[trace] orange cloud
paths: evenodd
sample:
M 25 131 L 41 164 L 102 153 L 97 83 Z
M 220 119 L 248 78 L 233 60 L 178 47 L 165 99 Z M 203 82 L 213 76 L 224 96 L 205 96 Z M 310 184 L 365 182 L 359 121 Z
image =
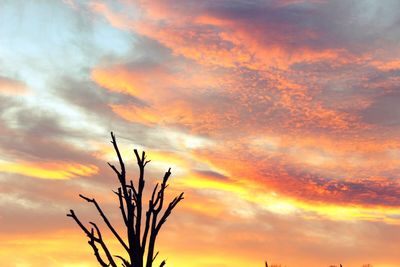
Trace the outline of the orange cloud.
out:
M 277 25 L 267 25 L 272 29 L 267 32 L 258 33 L 260 28 L 256 27 L 251 31 L 233 20 L 225 19 L 205 13 L 198 14 L 194 17 L 180 13 L 161 2 L 144 2 L 136 7 L 146 13 L 145 17 L 140 19 L 128 17 L 124 14 L 115 12 L 106 5 L 102 4 L 95 4 L 91 6 L 94 11 L 105 16 L 113 26 L 125 29 L 131 29 L 140 34 L 156 40 L 172 50 L 175 55 L 181 55 L 207 66 L 219 66 L 231 68 L 238 66 L 243 66 L 255 69 L 265 69 L 272 67 L 287 69 L 290 65 L 301 62 L 313 62 L 326 60 L 340 62 L 350 62 L 350 56 L 344 49 L 329 49 L 313 50 L 307 47 L 295 47 L 287 45 L 292 41 L 280 38 L 281 34 L 278 29 L 274 29 Z M 306 31 L 293 38 L 304 38 L 308 35 L 312 38 L 317 39 L 316 32 Z M 270 42 L 261 43 L 259 39 L 260 35 L 269 35 Z M 171 27 L 160 26 L 159 21 L 168 19 Z M 193 30 L 188 26 L 191 25 L 199 30 Z
M 114 71 L 110 73 L 100 69 L 98 70 L 92 70 L 92 79 L 101 86 L 105 87 L 112 91 L 134 95 L 139 94 L 141 85 L 140 82 L 133 82 L 136 80 L 130 76 L 129 73 L 123 72 Z
M 1 77 L 0 75 L 0 92 L 1 94 L 10 95 L 22 95 L 27 93 L 28 91 L 27 86 L 22 82 L 4 77 Z
M 400 69 L 400 60 L 391 60 L 387 61 L 374 61 L 370 64 L 376 67 L 380 70 L 387 71 L 396 70 Z
M 170 49 L 175 56 L 183 56 L 194 61 L 204 69 L 215 68 L 205 73 L 199 73 L 197 79 L 185 79 L 178 73 L 166 73 L 167 69 L 154 71 L 136 71 L 128 70 L 122 66 L 106 70 L 93 70 L 92 77 L 97 83 L 113 91 L 129 93 L 149 103 L 150 107 L 143 108 L 126 106 L 114 106 L 113 110 L 124 118 L 154 124 L 160 114 L 166 117 L 169 124 L 190 124 L 191 129 L 201 133 L 231 130 L 220 124 L 227 118 L 231 125 L 238 125 L 242 129 L 265 131 L 264 127 L 256 121 L 258 118 L 283 113 L 277 120 L 281 120 L 280 125 L 287 129 L 309 129 L 319 128 L 339 130 L 366 129 L 366 125 L 360 122 L 360 116 L 331 108 L 315 97 L 322 90 L 315 85 L 311 92 L 309 76 L 299 81 L 298 77 L 292 77 L 291 66 L 298 63 L 306 64 L 324 62 L 337 66 L 346 65 L 358 60 L 344 48 L 314 49 L 306 45 L 293 46 L 290 39 L 282 38 L 282 33 L 273 27 L 260 28 L 257 24 L 252 32 L 244 24 L 228 18 L 221 18 L 214 14 L 200 13 L 193 17 L 182 14 L 161 2 L 144 2 L 136 7 L 145 13 L 141 18 L 128 18 L 126 14 L 115 12 L 107 5 L 93 6 L 94 11 L 103 15 L 116 27 L 133 30 L 137 33 L 148 37 L 159 42 Z M 203 92 L 198 90 L 201 86 L 211 86 L 221 88 L 222 94 L 231 95 L 236 99 L 220 113 L 206 101 L 199 106 L 196 102 Z M 242 71 L 238 68 L 247 68 L 255 72 L 269 84 L 270 90 L 257 88 L 243 80 L 237 72 Z M 198 116 L 195 122 L 190 119 L 180 119 L 173 107 L 167 110 L 162 105 L 173 97 L 183 99 L 176 105 L 185 106 L 184 111 L 190 110 Z M 236 70 L 230 75 L 224 75 L 224 79 L 209 79 L 211 72 L 220 67 Z M 294 38 L 317 39 L 320 33 L 306 30 Z M 233 121 L 247 113 L 250 118 L 242 121 Z M 187 68 L 183 68 L 184 73 L 190 77 L 194 72 Z M 161 27 L 159 21 L 167 20 L 167 25 Z M 264 109 L 269 106 L 268 110 L 262 111 L 256 104 L 262 105 Z M 370 102 L 364 101 L 357 104 L 366 106 Z M 268 35 L 268 40 L 263 40 L 260 36 Z M 188 84 L 196 87 L 187 91 Z M 198 84 L 205 80 L 211 80 L 206 84 Z M 144 74 L 155 79 L 144 79 Z M 168 112 L 175 115 L 168 116 Z M 288 115 L 282 115 L 288 111 Z
M 199 150 L 195 152 L 200 161 L 212 162 L 214 167 L 228 173 L 231 178 L 249 186 L 254 183 L 259 185 L 266 192 L 274 192 L 301 202 L 319 202 L 341 206 L 350 203 L 363 206 L 368 208 L 382 206 L 394 209 L 400 205 L 396 195 L 400 188 L 398 183 L 389 176 L 395 177 L 400 163 L 399 155 L 393 152 L 392 147 L 398 147 L 398 144 L 382 142 L 377 143 L 364 140 L 359 143 L 352 141 L 340 141 L 321 138 L 305 138 L 282 136 L 272 136 L 268 138 L 258 138 L 250 137 L 246 141 L 241 139 L 242 146 L 235 145 L 236 141 L 226 141 L 210 150 Z
M 98 168 L 93 165 L 84 165 L 76 163 L 66 162 L 34 162 L 19 161 L 15 162 L 0 162 L 0 172 L 13 173 L 37 178 L 44 179 L 70 179 L 75 177 L 86 176 L 90 176 L 95 174 L 98 172 Z
M 139 108 L 135 106 L 131 105 L 110 105 L 113 111 L 118 115 L 128 121 L 140 123 L 150 126 L 159 125 L 171 125 L 175 124 L 180 125 L 190 125 L 193 120 L 193 116 L 192 111 L 190 105 L 184 102 L 177 101 L 176 103 L 168 103 L 168 105 L 162 105 L 150 108 Z

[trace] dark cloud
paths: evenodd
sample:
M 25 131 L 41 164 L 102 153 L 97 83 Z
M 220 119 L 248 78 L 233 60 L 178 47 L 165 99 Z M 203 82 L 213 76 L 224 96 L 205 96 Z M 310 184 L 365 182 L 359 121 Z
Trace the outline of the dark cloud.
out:
M 145 103 L 131 95 L 110 92 L 102 88 L 90 81 L 84 80 L 75 80 L 65 76 L 61 85 L 55 83 L 55 87 L 53 91 L 54 96 L 65 100 L 72 105 L 81 108 L 82 111 L 96 116 L 99 120 L 103 118 L 118 120 L 118 117 L 113 114 L 110 104 L 124 104 L 133 105 L 141 107 L 145 106 Z
M 349 176 L 343 171 L 338 178 L 335 172 L 320 173 L 317 168 L 309 168 L 299 165 L 293 165 L 285 161 L 274 159 L 269 159 L 270 164 L 264 171 L 261 163 L 258 167 L 259 169 L 253 171 L 261 176 L 257 177 L 266 184 L 266 190 L 271 188 L 280 192 L 308 202 L 320 202 L 335 203 L 343 206 L 354 204 L 369 207 L 377 206 L 392 207 L 400 207 L 400 186 L 398 182 L 397 169 L 393 170 L 385 174 L 385 178 L 376 176 L 372 173 L 360 173 Z
M 220 173 L 214 171 L 206 170 L 194 170 L 194 174 L 195 173 L 206 176 L 206 177 L 210 177 L 214 178 L 218 180 L 226 180 L 230 179 L 226 176 Z
M 367 123 L 383 126 L 389 127 L 391 126 L 398 127 L 400 123 L 400 90 L 396 89 L 390 92 L 385 93 L 373 99 L 373 103 L 367 108 L 361 112 L 362 119 Z
M 395 44 L 395 36 L 399 36 L 400 32 L 395 26 L 399 18 L 398 14 L 392 10 L 399 8 L 399 3 L 395 1 L 389 1 L 374 3 L 355 1 L 300 1 L 285 4 L 278 1 L 204 1 L 200 2 L 188 1 L 168 1 L 154 3 L 162 9 L 181 16 L 189 20 L 191 16 L 198 16 L 207 15 L 236 24 L 236 26 L 248 30 L 250 35 L 254 35 L 258 42 L 269 44 L 280 44 L 289 48 L 308 47 L 315 49 L 344 48 L 355 54 L 378 48 L 382 42 Z

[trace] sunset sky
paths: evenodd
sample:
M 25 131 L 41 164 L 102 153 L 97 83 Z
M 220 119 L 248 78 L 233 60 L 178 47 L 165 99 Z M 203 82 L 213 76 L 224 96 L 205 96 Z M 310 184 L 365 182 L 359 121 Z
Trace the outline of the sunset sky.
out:
M 0 0 L 0 264 L 5 267 L 94 267 L 98 265 L 85 236 L 66 214 L 72 207 L 85 223 L 91 221 L 102 222 L 94 208 L 81 200 L 78 193 L 97 198 L 115 224 L 121 225 L 117 200 L 111 190 L 118 186 L 118 181 L 106 162 L 117 162 L 110 141 L 110 130 L 115 133 L 132 178 L 136 179 L 137 171 L 133 148 L 145 150 L 152 161 L 147 167 L 147 190 L 171 167 L 172 171 L 168 199 L 184 190 L 185 198 L 174 211 L 160 234 L 158 262 L 167 258 L 167 267 L 262 267 L 264 260 L 290 267 L 318 267 L 333 264 L 356 267 L 370 262 L 375 267 L 400 267 L 400 2 L 396 0 L 308 0 L 137 0 L 92 1 L 68 0 Z M 115 255 L 121 250 L 115 240 L 109 239 Z

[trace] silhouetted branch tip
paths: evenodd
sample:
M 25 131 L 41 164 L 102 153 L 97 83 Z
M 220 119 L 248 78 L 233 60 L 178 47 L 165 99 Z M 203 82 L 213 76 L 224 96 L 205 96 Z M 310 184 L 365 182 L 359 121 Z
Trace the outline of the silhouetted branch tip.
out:
M 159 251 L 157 251 L 152 260 L 153 262 L 155 260 L 159 253 Z
M 81 194 L 79 194 L 79 198 L 80 197 L 88 202 L 92 202 L 92 203 L 96 201 L 92 198 L 93 199 L 91 199 Z

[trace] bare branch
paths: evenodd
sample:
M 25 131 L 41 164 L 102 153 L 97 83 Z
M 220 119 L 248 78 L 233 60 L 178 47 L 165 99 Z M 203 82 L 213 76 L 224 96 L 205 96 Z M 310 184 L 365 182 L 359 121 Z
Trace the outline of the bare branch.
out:
M 152 201 L 152 215 L 150 236 L 148 248 L 147 257 L 146 267 L 151 267 L 152 265 L 155 242 L 160 229 L 165 222 L 167 218 L 170 214 L 175 206 L 183 199 L 183 193 L 177 197 L 170 203 L 159 222 L 157 220 L 158 215 L 163 208 L 164 196 L 165 189 L 168 187 L 167 183 L 171 174 L 170 167 L 164 175 L 159 191 L 158 191 L 156 199 L 154 201 L 154 195 L 157 187 L 153 190 Z
M 136 149 L 134 149 L 134 153 L 136 157 L 138 166 L 141 166 L 142 165 L 142 161 L 140 155 L 139 157 L 138 150 Z
M 138 194 L 136 189 L 133 184 L 133 181 L 131 180 L 129 185 L 127 185 L 125 186 L 133 191 L 133 196 L 131 196 L 135 199 L 132 199 L 136 202 L 137 202 L 137 198 L 136 200 Z
M 173 201 L 171 201 L 164 213 L 164 214 L 160 220 L 156 228 L 158 233 L 161 227 L 165 222 L 171 213 L 172 211 L 179 202 L 184 199 L 183 195 L 184 195 L 183 191 L 179 196 L 174 198 Z
M 149 200 L 149 208 L 146 214 L 145 226 L 142 239 L 142 251 L 143 255 L 146 247 L 147 240 L 148 234 L 148 233 L 150 226 L 151 217 L 152 213 L 152 200 Z
M 88 243 L 92 248 L 94 252 L 94 254 L 97 260 L 100 264 L 103 267 L 108 267 L 109 265 L 108 263 L 107 265 L 101 257 L 99 253 L 99 251 L 96 245 L 95 246 L 95 241 L 92 237 L 88 242 Z
M 125 165 L 122 158 L 117 144 L 116 139 L 113 133 L 111 133 L 112 143 L 118 158 L 121 170 L 119 178 L 126 206 L 127 224 L 128 243 L 129 245 L 128 252 L 130 256 L 131 263 L 135 266 L 140 265 L 140 260 L 138 256 L 140 245 L 139 247 L 136 241 L 137 239 L 137 232 L 135 228 L 131 226 L 135 224 L 135 215 L 134 217 L 136 206 L 132 202 L 132 193 L 128 192 L 128 187 L 126 183 L 126 176 Z
M 124 205 L 123 200 L 122 191 L 120 186 L 118 189 L 118 192 L 113 191 L 118 197 L 120 206 L 119 207 L 121 211 L 121 212 L 125 225 L 129 224 L 128 223 L 127 215 L 126 214 Z
M 153 263 L 154 261 L 155 260 L 159 253 L 159 252 L 158 250 L 152 259 Z
M 97 225 L 93 222 L 89 222 L 96 230 L 97 235 L 100 241 L 102 238 L 102 236 L 100 231 Z M 92 235 L 93 233 L 93 227 L 92 229 Z
M 81 222 L 76 215 L 72 209 L 71 209 L 69 214 L 67 214 L 68 217 L 72 217 L 78 225 L 85 233 L 89 238 L 94 238 L 94 236 Z M 94 241 L 97 241 L 97 238 L 95 238 L 96 240 Z
M 86 234 L 89 238 L 88 244 L 92 247 L 95 256 L 98 261 L 101 265 L 101 266 L 108 267 L 109 265 L 104 262 L 100 255 L 97 247 L 95 244 L 96 242 L 100 244 L 105 252 L 109 251 L 108 250 L 103 241 L 101 237 L 100 231 L 94 223 L 91 223 L 96 229 L 97 232 L 99 237 L 95 237 L 93 230 L 93 227 L 90 232 L 81 222 L 75 214 L 73 210 L 72 211 L 71 209 L 69 214 L 67 214 L 68 217 L 72 217 L 75 221 Z M 112 261 L 110 261 L 110 265 L 115 266 L 116 267 L 115 263 L 112 265 Z
M 130 265 L 130 264 L 126 259 L 121 256 L 117 255 L 114 255 L 114 257 L 118 258 L 123 262 L 123 266 L 125 267 L 129 267 Z
M 155 210 L 158 214 L 160 212 L 163 206 L 164 196 L 164 192 L 167 187 L 168 187 L 167 183 L 170 176 L 171 175 L 170 168 L 169 168 L 167 172 L 164 175 L 163 180 L 161 184 L 161 187 L 158 193 L 157 192 L 157 197 L 155 201 L 154 202 Z M 158 207 L 155 206 L 159 205 L 158 206 Z
M 117 267 L 117 266 L 113 258 L 112 257 L 110 252 L 108 248 L 104 242 L 102 238 L 101 232 L 100 231 L 98 227 L 95 223 L 91 222 L 90 223 L 96 230 L 98 237 L 98 241 L 97 241 L 101 246 L 103 250 L 106 255 L 106 256 L 109 261 L 109 265 L 114 266 L 112 267 Z M 93 234 L 93 228 L 92 230 L 92 236 Z
M 112 140 L 111 142 L 117 155 L 120 166 L 121 171 L 119 172 L 113 165 L 109 164 L 112 169 L 117 173 L 121 186 L 123 194 L 126 203 L 127 213 L 126 211 L 127 217 L 127 221 L 131 220 L 132 219 L 128 216 L 131 212 L 132 207 L 131 202 L 131 200 L 128 194 L 126 183 L 126 174 L 125 165 L 124 163 L 116 141 L 115 135 L 111 131 L 111 136 Z
M 145 249 L 141 244 L 141 231 L 142 209 L 142 200 L 143 190 L 145 185 L 144 176 L 145 160 L 146 156 L 144 151 L 142 151 L 142 154 L 140 158 L 138 151 L 136 150 L 138 149 L 134 149 L 134 153 L 136 157 L 138 166 L 139 166 L 139 170 L 138 189 L 136 195 L 136 222 L 135 227 L 136 235 L 135 239 L 137 248 L 140 248 L 141 250 Z M 132 184 L 132 188 L 134 188 L 133 183 Z M 140 253 L 143 254 L 143 252 Z
M 118 158 L 121 170 L 121 175 L 124 176 L 125 176 L 125 166 L 121 155 L 116 141 L 115 136 L 112 131 L 111 133 L 112 141 L 110 142 L 114 145 L 113 146 Z
M 116 168 L 116 167 L 108 162 L 106 163 L 112 168 L 110 169 L 114 169 L 113 170 L 117 175 L 119 179 L 121 175 L 121 174 Z
M 82 195 L 83 194 L 79 194 L 79 196 L 88 202 L 93 203 L 95 206 L 97 210 L 107 226 L 117 239 L 125 249 L 128 253 L 129 251 L 129 249 L 125 242 L 122 239 L 115 229 L 111 224 L 106 216 L 97 202 L 94 198 L 91 199 Z

